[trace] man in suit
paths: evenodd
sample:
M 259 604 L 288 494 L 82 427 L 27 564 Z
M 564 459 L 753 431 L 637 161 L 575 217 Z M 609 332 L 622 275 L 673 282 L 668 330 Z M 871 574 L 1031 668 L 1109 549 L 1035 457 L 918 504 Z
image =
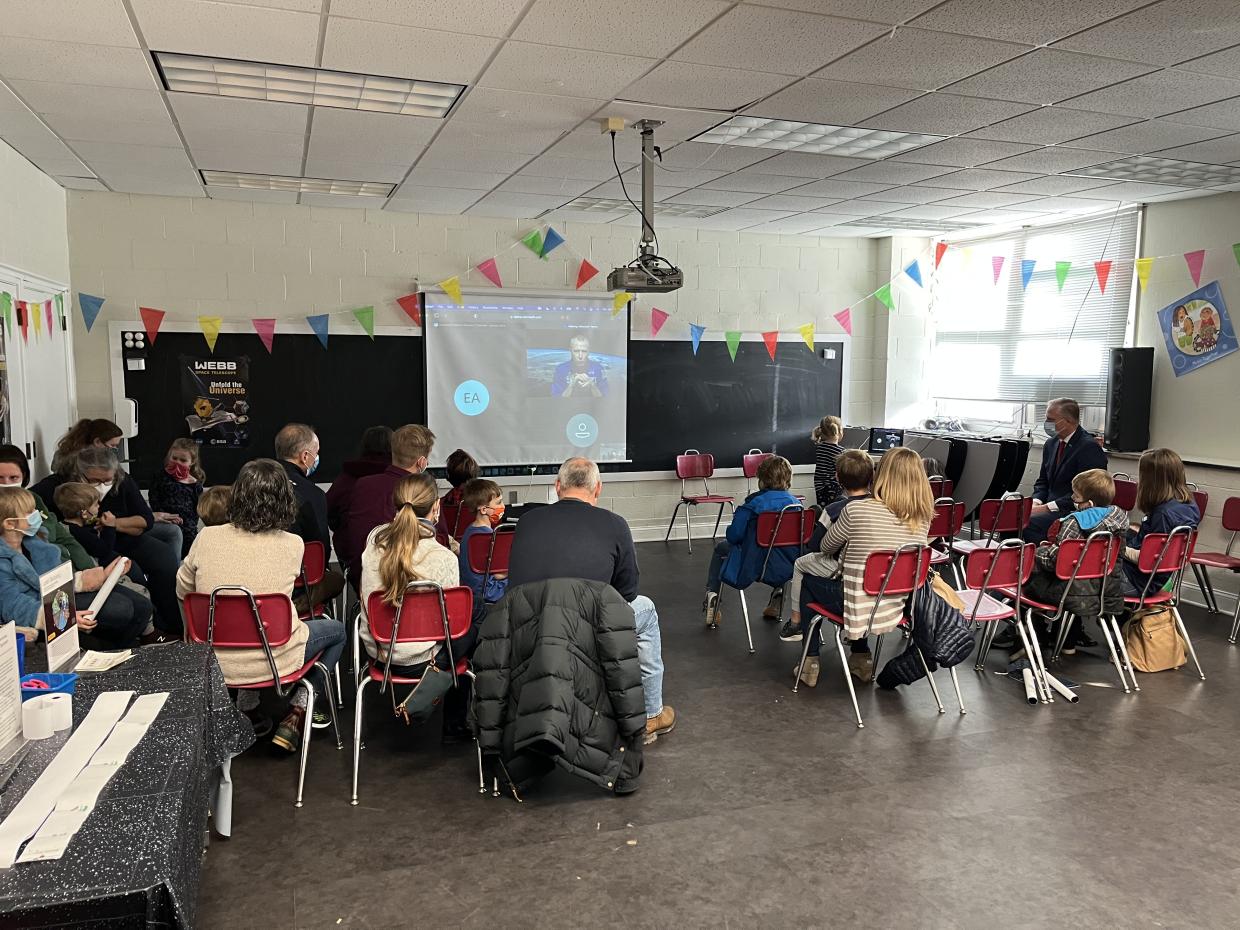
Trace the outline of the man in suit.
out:
M 1107 455 L 1091 434 L 1079 428 L 1079 404 L 1070 398 L 1057 398 L 1048 404 L 1044 428 L 1049 438 L 1044 446 L 1040 472 L 1033 491 L 1034 504 L 1030 523 L 1022 535 L 1027 542 L 1045 541 L 1050 525 L 1073 510 L 1071 483 L 1075 476 L 1089 469 L 1108 469 Z

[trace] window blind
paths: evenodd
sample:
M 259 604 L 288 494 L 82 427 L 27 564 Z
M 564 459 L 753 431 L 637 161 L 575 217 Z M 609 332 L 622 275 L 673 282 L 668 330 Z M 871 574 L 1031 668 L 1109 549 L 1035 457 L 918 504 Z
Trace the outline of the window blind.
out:
M 1057 225 L 1023 229 L 1002 236 L 953 244 L 956 254 L 943 262 L 931 288 L 930 305 L 937 329 L 931 364 L 931 395 L 937 398 L 1036 403 L 1058 396 L 1071 396 L 1083 404 L 1105 404 L 1109 348 L 1125 345 L 1140 208 L 1131 208 Z M 1113 262 L 1104 293 L 1098 286 L 1094 262 L 1109 259 Z M 997 257 L 1004 259 L 1000 279 L 994 284 L 992 261 Z M 1026 261 L 1035 261 L 1027 288 L 1023 285 L 1022 270 Z M 1061 288 L 1059 281 L 1063 262 L 1071 262 Z

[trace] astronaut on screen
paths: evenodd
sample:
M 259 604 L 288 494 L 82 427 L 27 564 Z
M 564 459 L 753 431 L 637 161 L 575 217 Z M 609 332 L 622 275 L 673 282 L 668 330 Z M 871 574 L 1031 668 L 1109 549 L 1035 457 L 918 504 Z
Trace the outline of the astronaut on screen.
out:
M 570 341 L 570 360 L 560 363 L 555 369 L 551 389 L 552 395 L 558 397 L 590 397 L 599 398 L 607 395 L 608 387 L 605 372 L 601 363 L 589 357 L 589 338 L 583 335 L 575 335 Z

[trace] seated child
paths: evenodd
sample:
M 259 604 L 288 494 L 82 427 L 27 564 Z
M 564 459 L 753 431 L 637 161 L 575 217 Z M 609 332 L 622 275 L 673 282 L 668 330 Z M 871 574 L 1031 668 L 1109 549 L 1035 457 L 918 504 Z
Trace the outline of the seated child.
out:
M 507 573 L 493 574 L 484 579 L 482 574 L 474 572 L 470 567 L 468 555 L 469 540 L 475 535 L 482 534 L 491 535 L 502 520 L 505 508 L 502 499 L 502 488 L 491 480 L 475 478 L 462 485 L 461 501 L 464 507 L 475 514 L 474 520 L 465 531 L 460 542 L 459 562 L 461 582 L 470 587 L 474 594 L 474 620 L 478 623 L 485 614 L 487 606 L 501 600 L 507 587 Z
M 203 491 L 205 475 L 200 462 L 199 445 L 191 439 L 182 437 L 173 440 L 165 457 L 163 468 L 153 477 L 148 493 L 148 501 L 157 522 L 173 524 L 181 528 L 182 542 L 182 557 L 187 554 L 198 531 L 197 503 Z
M 709 567 L 706 593 L 703 604 L 704 620 L 708 626 L 715 626 L 722 620 L 717 598 L 723 581 L 733 588 L 743 589 L 756 581 L 762 581 L 776 588 L 781 587 L 791 574 L 792 564 L 799 547 L 782 547 L 771 552 L 766 577 L 759 578 L 768 552 L 756 544 L 756 515 L 767 512 L 777 512 L 790 505 L 799 507 L 801 502 L 788 491 L 792 480 L 792 468 L 788 460 L 779 456 L 773 456 L 761 462 L 757 474 L 759 490 L 749 495 L 741 506 L 736 509 L 724 540 L 716 545 Z M 773 600 L 767 611 L 778 617 Z
M 852 449 L 841 454 L 836 463 L 837 478 L 843 490 L 843 496 L 828 505 L 823 511 L 815 536 L 820 547 L 825 531 L 851 501 L 870 497 L 870 488 L 874 473 L 873 461 L 865 451 Z M 839 578 L 841 570 L 840 561 L 817 550 L 798 558 L 795 563 L 790 589 L 791 619 L 785 623 L 780 635 L 783 640 L 793 642 L 801 641 L 800 612 L 801 590 L 805 574 L 820 578 Z
M 440 501 L 440 517 L 438 521 L 436 539 L 444 546 L 450 545 L 455 553 L 457 538 L 473 519 L 472 515 L 459 510 L 463 501 L 463 491 L 466 483 L 477 478 L 479 473 L 479 464 L 468 452 L 458 449 L 449 455 L 446 461 L 446 476 L 451 488 Z
M 197 506 L 197 513 L 204 526 L 214 526 L 226 524 L 230 522 L 229 510 L 231 505 L 232 493 L 232 485 L 218 485 L 206 489 L 199 499 Z
M 112 526 L 106 526 L 99 522 L 100 497 L 92 486 L 81 482 L 68 482 L 57 486 L 52 497 L 56 507 L 63 515 L 63 522 L 80 545 L 101 565 L 111 564 L 120 555 L 115 551 L 116 529 Z
M 1094 532 L 1107 531 L 1117 536 L 1116 546 L 1121 546 L 1128 527 L 1128 515 L 1113 503 L 1115 488 L 1113 477 L 1104 469 L 1091 469 L 1078 474 L 1072 481 L 1072 498 L 1075 510 L 1061 518 L 1056 543 L 1042 542 L 1036 550 L 1034 571 L 1024 588 L 1024 595 L 1043 603 L 1057 605 L 1063 596 L 1067 582 L 1056 577 L 1055 567 L 1060 545 L 1066 541 L 1085 539 Z M 1066 608 L 1078 618 L 1065 641 L 1063 655 L 1074 655 L 1078 645 L 1097 645 L 1083 631 L 1082 626 L 1086 618 L 1097 619 L 1099 615 L 1101 580 L 1077 580 L 1068 594 Z M 1110 577 L 1106 578 L 1106 601 L 1102 606 L 1106 614 L 1119 614 L 1123 609 L 1123 588 L 1121 559 Z M 1036 627 L 1040 639 L 1050 633 L 1039 623 Z

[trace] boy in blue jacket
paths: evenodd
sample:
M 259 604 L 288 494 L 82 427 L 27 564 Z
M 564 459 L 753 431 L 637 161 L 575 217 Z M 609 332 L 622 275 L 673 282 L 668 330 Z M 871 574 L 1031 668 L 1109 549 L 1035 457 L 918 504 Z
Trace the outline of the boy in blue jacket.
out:
M 717 626 L 721 619 L 718 597 L 722 581 L 739 590 L 747 587 L 755 581 L 762 581 L 778 589 L 791 577 L 793 564 L 800 551 L 796 546 L 781 547 L 770 552 L 765 577 L 759 578 L 768 553 L 756 543 L 757 514 L 777 512 L 790 505 L 799 507 L 802 503 L 789 492 L 793 470 L 787 459 L 774 455 L 761 463 L 757 473 L 759 490 L 749 496 L 735 512 L 724 541 L 717 543 L 711 560 L 703 609 L 704 620 L 709 627 Z
M 461 583 L 471 588 L 474 596 L 474 622 L 478 624 L 485 615 L 487 607 L 503 598 L 507 584 L 507 573 L 493 574 L 485 578 L 471 569 L 468 555 L 470 538 L 480 534 L 491 535 L 502 520 L 505 508 L 502 499 L 502 489 L 495 482 L 475 477 L 461 486 L 461 503 L 466 510 L 475 515 L 474 521 L 465 531 L 461 539 L 458 557 Z

